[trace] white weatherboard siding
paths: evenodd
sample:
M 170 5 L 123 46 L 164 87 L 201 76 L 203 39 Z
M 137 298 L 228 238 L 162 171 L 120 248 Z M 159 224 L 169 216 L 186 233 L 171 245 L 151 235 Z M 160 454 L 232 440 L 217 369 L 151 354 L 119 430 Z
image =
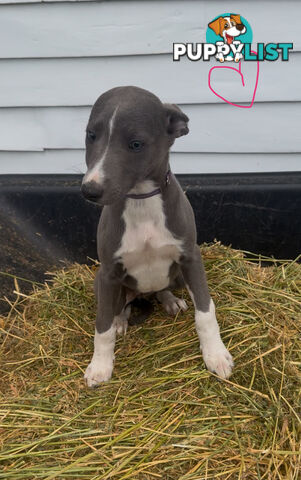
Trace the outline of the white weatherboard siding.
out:
M 217 64 L 210 62 L 193 62 L 184 59 L 179 62 L 173 62 L 170 54 L 152 55 L 115 57 L 77 58 L 23 59 L 0 60 L 0 107 L 27 106 L 65 106 L 92 105 L 101 93 L 113 87 L 123 85 L 136 85 L 150 90 L 164 101 L 181 104 L 222 103 L 208 88 L 207 81 L 209 68 Z M 291 54 L 289 62 L 265 62 L 260 65 L 260 80 L 256 97 L 257 102 L 301 101 L 301 85 L 298 71 L 301 76 L 301 52 Z M 217 91 L 236 102 L 249 102 L 252 97 L 255 82 L 256 66 L 253 62 L 244 62 L 242 68 L 245 77 L 246 87 L 242 86 L 239 75 L 232 71 L 224 70 L 212 72 L 212 85 Z M 239 109 L 231 107 L 230 112 L 233 118 Z
M 206 42 L 206 32 L 208 20 L 223 12 L 225 7 L 225 2 L 212 0 L 194 1 L 181 0 L 175 1 L 143 1 L 130 1 L 51 3 L 30 4 L 16 6 L 6 5 L 1 7 L 0 54 L 2 58 L 58 57 L 101 56 L 171 53 L 173 42 Z M 270 0 L 256 1 L 245 1 L 227 2 L 227 8 L 241 12 L 251 23 L 257 42 L 294 42 L 294 49 L 301 51 L 301 39 L 299 34 L 292 35 L 300 30 L 301 2 L 286 1 L 285 6 L 279 1 L 272 4 Z M 275 38 L 275 25 L 281 25 L 281 38 Z M 14 35 L 16 22 L 18 26 L 18 35 Z M 272 21 L 265 15 L 269 10 Z
M 132 84 L 151 90 L 165 102 L 177 103 L 190 118 L 190 134 L 177 140 L 172 148 L 171 163 L 174 171 L 180 173 L 200 173 L 286 171 L 301 170 L 301 39 L 299 33 L 299 21 L 301 14 L 301 2 L 292 0 L 285 2 L 266 0 L 224 2 L 220 0 L 176 0 L 113 1 L 106 2 L 78 1 L 0 0 L 0 173 L 81 173 L 85 171 L 84 156 L 84 133 L 91 106 L 101 93 L 115 86 Z M 207 83 L 208 70 L 218 63 L 192 62 L 185 60 L 173 62 L 171 56 L 172 42 L 204 42 L 207 22 L 226 9 L 245 16 L 252 26 L 255 42 L 294 42 L 294 50 L 288 62 L 265 62 L 260 64 L 260 78 L 255 105 L 250 109 L 241 109 L 226 105 L 210 92 Z M 242 87 L 238 74 L 232 71 L 213 72 L 212 84 L 219 93 L 235 102 L 248 104 L 254 90 L 256 63 L 243 62 L 242 69 L 245 75 L 246 88 Z
M 277 103 L 260 104 L 250 110 L 238 109 L 231 121 L 227 121 L 227 116 L 230 107 L 223 104 L 207 104 L 181 105 L 182 109 L 190 119 L 190 133 L 176 140 L 171 150 L 175 152 L 183 152 L 196 153 L 200 152 L 239 153 L 249 152 L 276 153 L 295 153 L 300 151 L 301 102 L 281 102 Z M 26 108 L 20 108 L 0 109 L 0 142 L 7 151 L 37 151 L 45 149 L 83 149 L 86 124 L 90 113 L 90 107 L 45 107 L 36 109 Z M 23 134 L 16 137 L 16 131 L 20 131 Z M 220 119 L 226 119 L 221 124 Z

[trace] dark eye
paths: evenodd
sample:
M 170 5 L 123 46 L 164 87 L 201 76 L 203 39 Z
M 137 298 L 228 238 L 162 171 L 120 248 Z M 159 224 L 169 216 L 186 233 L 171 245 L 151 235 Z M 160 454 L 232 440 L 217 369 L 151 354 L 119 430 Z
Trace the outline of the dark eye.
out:
M 228 28 L 229 26 L 227 22 L 225 25 L 225 28 Z
M 93 142 L 96 138 L 96 136 L 95 132 L 91 130 L 87 130 L 87 138 Z
M 140 152 L 144 145 L 142 141 L 136 140 L 134 140 L 130 142 L 128 146 L 130 150 L 134 151 L 135 152 Z

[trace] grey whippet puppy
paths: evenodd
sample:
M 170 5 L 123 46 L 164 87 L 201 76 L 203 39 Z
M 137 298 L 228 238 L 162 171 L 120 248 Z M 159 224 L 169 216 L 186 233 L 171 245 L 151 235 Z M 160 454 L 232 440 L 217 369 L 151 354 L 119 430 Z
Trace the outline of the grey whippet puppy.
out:
M 88 386 L 95 386 L 110 379 L 113 369 L 116 332 L 125 331 L 130 311 L 129 302 L 138 295 L 154 293 L 168 313 L 175 313 L 180 309 L 187 309 L 186 303 L 172 294 L 169 289 L 181 285 L 187 287 L 195 308 L 195 323 L 204 360 L 208 369 L 225 378 L 230 376 L 233 363 L 232 358 L 221 339 L 213 302 L 210 296 L 199 248 L 196 243 L 196 230 L 193 210 L 169 166 L 169 150 L 176 138 L 188 133 L 188 118 L 176 105 L 164 104 L 153 94 L 141 88 L 129 86 L 113 88 L 101 95 L 93 106 L 86 130 L 86 156 L 87 170 L 82 183 L 82 193 L 89 200 L 104 206 L 99 223 L 97 236 L 98 254 L 101 265 L 95 280 L 95 292 L 98 302 L 94 343 L 94 354 L 84 376 Z

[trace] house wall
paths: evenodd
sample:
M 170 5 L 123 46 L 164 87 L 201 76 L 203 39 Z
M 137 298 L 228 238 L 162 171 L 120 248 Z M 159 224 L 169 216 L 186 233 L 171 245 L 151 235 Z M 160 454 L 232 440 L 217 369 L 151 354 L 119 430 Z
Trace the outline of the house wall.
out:
M 172 149 L 171 160 L 172 169 L 177 173 L 205 173 L 301 171 L 301 41 L 298 26 L 301 15 L 301 3 L 297 1 L 263 0 L 227 1 L 227 9 L 242 14 L 251 24 L 253 31 L 253 42 L 294 42 L 294 49 L 288 62 L 262 62 L 260 66 L 259 83 L 254 106 L 248 110 L 229 106 L 216 97 L 208 88 L 208 72 L 213 62 L 172 61 L 172 42 L 204 42 L 208 21 L 225 10 L 225 2 L 219 0 L 157 1 L 153 0 L 127 1 L 6 1 L 0 0 L 0 173 L 80 173 L 85 171 L 84 154 L 84 134 L 91 106 L 99 95 L 107 89 L 120 85 L 135 85 L 151 90 L 165 102 L 177 103 L 190 118 L 190 134 L 177 140 Z M 222 71 L 212 79 L 216 90 L 233 101 L 247 105 L 252 97 L 256 76 L 256 63 L 244 62 L 242 67 L 247 85 L 243 88 L 236 72 Z

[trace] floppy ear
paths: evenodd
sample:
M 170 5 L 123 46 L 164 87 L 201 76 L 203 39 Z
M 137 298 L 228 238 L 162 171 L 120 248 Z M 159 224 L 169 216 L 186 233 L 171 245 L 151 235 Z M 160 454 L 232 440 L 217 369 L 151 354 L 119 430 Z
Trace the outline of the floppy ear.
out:
M 242 22 L 241 23 L 241 19 L 240 15 L 232 14 L 231 14 L 230 18 L 232 18 L 236 23 L 237 24 L 241 24 Z
M 220 17 L 208 24 L 209 28 L 210 28 L 214 31 L 216 35 L 221 35 L 221 34 L 224 29 L 225 24 L 226 22 L 224 18 L 222 17 Z
M 173 104 L 164 104 L 166 115 L 167 133 L 175 138 L 185 135 L 189 133 L 188 125 L 189 119 L 181 110 L 177 105 Z

